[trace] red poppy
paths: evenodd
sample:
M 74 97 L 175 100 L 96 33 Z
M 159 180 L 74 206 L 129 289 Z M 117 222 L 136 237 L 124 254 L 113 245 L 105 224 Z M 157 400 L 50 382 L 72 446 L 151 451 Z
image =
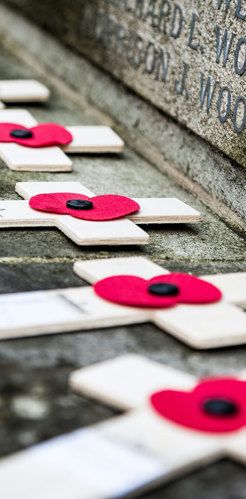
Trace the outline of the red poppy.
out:
M 65 145 L 70 143 L 73 139 L 71 133 L 65 128 L 57 124 L 51 123 L 40 124 L 40 125 L 31 128 L 27 128 L 23 126 L 17 124 L 9 123 L 0 123 L 0 143 L 6 143 L 13 142 L 24 146 L 31 147 L 37 147 L 57 145 Z
M 48 194 L 39 194 L 30 198 L 29 204 L 33 209 L 42 211 L 53 212 L 60 214 L 65 214 L 70 215 L 76 218 L 87 220 L 96 221 L 110 220 L 122 217 L 139 210 L 140 206 L 136 202 L 129 198 L 117 195 L 105 195 L 90 197 L 81 194 L 73 193 L 52 193 Z
M 157 276 L 149 280 L 142 279 L 142 278 L 130 275 L 122 275 L 109 277 L 97 282 L 94 286 L 95 292 L 104 299 L 124 305 L 143 307 L 155 307 L 160 308 L 173 306 L 179 303 L 196 304 L 203 304 L 215 302 L 221 299 L 222 295 L 220 291 L 213 285 L 199 278 L 187 274 L 175 273 Z
M 185 392 L 173 390 L 166 390 L 158 392 L 152 395 L 150 399 L 151 404 L 160 415 L 169 420 L 180 425 L 200 431 L 218 433 L 235 431 L 246 425 L 246 382 L 233 378 L 213 378 L 215 379 L 202 380 L 191 392 Z

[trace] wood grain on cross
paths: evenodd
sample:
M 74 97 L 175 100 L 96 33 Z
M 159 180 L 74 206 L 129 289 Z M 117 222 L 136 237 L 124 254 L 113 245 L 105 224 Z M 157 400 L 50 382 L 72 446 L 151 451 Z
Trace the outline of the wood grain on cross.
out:
M 9 294 L 0 296 L 0 339 L 22 337 L 39 334 L 60 333 L 64 332 L 151 322 L 164 331 L 195 348 L 213 348 L 246 343 L 246 313 L 240 308 L 246 305 L 246 273 L 241 273 L 208 276 L 202 278 L 219 287 L 223 294 L 223 299 L 217 303 L 201 305 L 186 305 L 180 304 L 170 308 L 156 309 L 124 306 L 109 302 L 96 295 L 92 287 L 86 286 L 82 287 L 40 292 Z M 106 277 L 117 275 L 133 275 L 148 279 L 158 275 L 169 274 L 167 270 L 142 257 L 122 258 L 76 262 L 74 268 L 77 275 L 92 284 Z
M 139 224 L 158 224 L 199 222 L 200 218 L 200 214 L 194 209 L 177 199 L 161 198 L 147 198 L 145 199 L 136 199 L 142 208 L 138 212 L 130 216 L 114 220 L 104 221 L 95 221 L 83 220 L 67 215 L 37 211 L 30 207 L 28 201 L 0 201 L 0 228 L 7 227 L 56 227 L 64 233 L 78 245 L 118 245 L 141 244 L 148 244 L 149 240 L 148 234 L 136 225 Z M 91 197 L 95 195 L 79 182 L 25 182 L 16 184 L 16 191 L 27 200 L 33 196 L 42 193 L 48 193 L 67 192 L 81 194 Z
M 110 127 L 102 126 L 68 126 L 67 129 L 72 135 L 73 139 L 71 143 L 62 147 L 54 146 L 33 148 L 20 145 L 16 143 L 0 143 L 0 157 L 11 170 L 32 171 L 72 171 L 72 160 L 64 153 L 108 153 L 121 152 L 124 147 L 124 143 L 120 138 Z M 16 109 L 5 109 L 0 111 L 0 123 L 12 123 L 24 126 L 28 128 L 35 127 L 38 123 L 28 111 Z
M 75 371 L 70 377 L 70 385 L 76 391 L 127 413 L 53 439 L 0 461 L 0 471 L 1 489 L 5 499 L 14 499 L 18 496 L 24 499 L 32 499 L 34 489 L 36 499 L 76 499 L 81 496 L 87 499 L 98 499 L 122 497 L 135 497 L 145 490 L 150 490 L 171 478 L 205 465 L 225 456 L 230 457 L 246 465 L 246 429 L 221 434 L 192 430 L 161 416 L 155 411 L 150 402 L 151 395 L 161 390 L 172 390 L 191 391 L 198 382 L 194 376 L 136 355 L 128 355 Z M 246 372 L 239 374 L 238 379 L 246 380 Z

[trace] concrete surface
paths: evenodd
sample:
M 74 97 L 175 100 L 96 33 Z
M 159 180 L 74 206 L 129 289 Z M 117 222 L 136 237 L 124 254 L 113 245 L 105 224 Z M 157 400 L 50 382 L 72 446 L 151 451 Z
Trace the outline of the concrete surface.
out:
M 127 148 L 122 156 L 74 156 L 74 173 L 66 174 L 23 173 L 11 172 L 2 163 L 0 169 L 0 198 L 5 199 L 17 199 L 14 189 L 16 181 L 41 180 L 79 180 L 98 193 L 114 192 L 134 196 L 177 196 L 201 211 L 203 220 L 200 225 L 157 227 L 146 228 L 152 238 L 149 247 L 107 248 L 78 248 L 58 231 L 47 229 L 3 230 L 0 234 L 0 292 L 12 292 L 80 285 L 82 281 L 72 273 L 72 263 L 78 259 L 134 255 L 146 255 L 167 268 L 194 272 L 198 274 L 242 270 L 246 270 L 246 250 L 244 237 L 232 229 L 216 215 L 190 194 L 164 175 L 131 149 Z M 98 403 L 75 394 L 67 388 L 68 375 L 73 369 L 129 352 L 135 352 L 198 375 L 205 375 L 225 372 L 234 373 L 245 366 L 246 346 L 227 348 L 206 352 L 193 350 L 161 331 L 153 325 L 146 324 L 91 331 L 7 341 L 0 342 L 0 455 L 4 456 L 56 435 L 108 418 L 113 414 L 112 410 Z M 158 499 L 194 499 L 242 499 L 246 497 L 246 469 L 230 461 L 224 460 L 165 485 L 158 490 L 142 497 Z M 55 120 L 66 125 L 80 123 L 88 124 L 96 122 L 78 106 L 53 90 L 50 103 L 45 106 L 28 106 L 35 117 L 43 121 Z M 5 50 L 1 50 L 0 58 L 1 78 L 36 77 L 34 72 Z

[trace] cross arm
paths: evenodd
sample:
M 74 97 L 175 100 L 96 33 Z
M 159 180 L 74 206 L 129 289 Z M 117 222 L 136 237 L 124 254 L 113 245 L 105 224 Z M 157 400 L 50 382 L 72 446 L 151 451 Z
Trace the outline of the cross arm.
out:
M 224 447 L 224 452 L 227 456 L 244 464 L 246 464 L 246 431 L 244 427 L 239 431 L 233 432 L 226 437 Z M 238 379 L 245 381 L 246 379 L 246 371 L 245 369 L 238 374 Z
M 168 274 L 169 272 L 165 269 L 144 257 L 130 257 L 126 258 L 103 259 L 80 261 L 74 263 L 74 272 L 87 282 L 94 283 L 101 279 L 115 275 L 133 275 L 147 279 L 148 279 L 161 274 Z
M 200 221 L 200 213 L 196 210 L 191 207 L 178 199 L 172 198 L 148 198 L 142 199 L 136 198 L 138 199 L 134 199 L 140 206 L 140 211 L 132 215 L 128 218 L 138 224 L 149 223 L 154 224 L 171 223 L 169 224 L 184 223 L 195 223 Z
M 44 102 L 48 100 L 50 96 L 50 91 L 46 86 L 39 82 L 35 80 L 24 80 L 19 79 L 15 80 L 0 80 L 0 99 L 7 103 L 16 102 Z
M 79 182 L 18 182 L 15 188 L 16 192 L 21 195 L 25 199 L 29 199 L 33 196 L 44 193 L 49 193 L 68 192 L 80 194 L 85 195 L 89 197 L 94 196 L 94 193 L 88 189 Z
M 30 171 L 34 170 L 47 171 L 70 171 L 72 168 L 72 162 L 65 154 L 60 147 L 53 146 L 49 147 L 32 148 L 23 146 L 15 143 L 0 143 L 0 156 L 10 169 Z M 36 121 L 27 110 L 5 109 L 0 111 L 0 123 L 8 122 L 18 124 L 27 127 L 32 127 L 37 125 Z
M 78 153 L 82 152 L 87 153 L 106 153 L 113 152 L 111 153 L 121 152 L 124 148 L 124 143 L 120 137 L 109 127 L 105 126 L 70 126 L 66 129 L 72 134 L 73 139 L 71 143 L 63 147 L 63 151 L 67 153 Z
M 196 379 L 192 376 L 143 357 L 134 354 L 130 354 L 121 357 L 78 370 L 72 373 L 70 377 L 70 384 L 75 390 L 93 397 L 116 408 L 127 410 L 140 407 L 146 405 L 149 397 L 153 392 L 163 389 L 174 388 L 188 390 L 193 388 L 196 383 Z
M 144 311 L 132 308 L 124 307 L 108 303 L 100 299 L 93 291 L 92 287 L 85 287 L 81 288 L 72 288 L 57 290 L 20 293 L 0 295 L 0 339 L 30 336 L 41 334 L 51 334 L 102 327 L 124 325 L 144 322 L 147 320 Z
M 1 201 L 0 199 L 0 227 L 33 227 L 37 226 L 42 227 L 46 226 L 50 227 L 54 226 L 56 222 L 55 217 L 51 214 L 38 211 L 32 209 L 29 205 L 28 201 L 20 200 L 13 200 Z
M 223 294 L 225 300 L 228 302 L 241 307 L 244 308 L 246 307 L 246 272 L 236 272 L 238 273 L 219 274 L 215 275 L 203 276 L 202 278 L 207 281 L 213 284 L 219 288 Z
M 246 343 L 246 314 L 237 307 L 226 302 L 222 301 L 214 304 L 192 305 L 178 305 L 174 307 L 166 309 L 154 311 L 152 313 L 152 321 L 161 328 L 170 333 L 182 341 L 197 349 L 221 347 Z
M 241 431 L 234 432 L 231 436 L 227 437 L 224 447 L 224 452 L 227 456 L 244 464 L 246 464 L 246 430 L 242 429 Z
M 55 218 L 55 226 L 58 228 L 73 241 L 80 246 L 85 246 L 89 245 L 98 246 L 104 245 L 109 246 L 141 244 L 148 244 L 149 240 L 149 236 L 139 227 L 134 224 L 129 220 L 125 219 L 113 220 L 103 222 L 99 221 L 100 222 L 81 220 L 65 215 L 60 215 Z
M 13 123 L 27 127 L 33 127 L 37 125 L 37 121 L 35 119 L 31 114 L 29 111 L 22 109 L 2 109 L 0 113 L 0 123 Z

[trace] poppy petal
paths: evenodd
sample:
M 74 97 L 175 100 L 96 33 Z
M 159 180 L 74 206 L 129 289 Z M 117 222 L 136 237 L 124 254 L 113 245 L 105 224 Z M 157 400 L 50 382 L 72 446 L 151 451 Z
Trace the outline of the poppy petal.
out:
M 149 281 L 136 276 L 121 275 L 119 276 L 114 276 L 106 278 L 96 283 L 94 287 L 95 292 L 101 297 L 109 301 L 124 305 L 143 307 L 171 307 L 177 303 L 177 296 L 156 296 L 149 293 L 148 288 Z M 167 276 L 159 276 L 163 278 Z
M 179 303 L 189 303 L 194 304 L 213 303 L 219 301 L 222 297 L 221 291 L 212 284 L 205 281 L 201 278 L 182 273 L 173 273 L 165 276 L 165 282 L 177 285 L 179 289 L 179 294 L 178 299 Z M 149 282 L 153 283 L 158 282 L 159 277 L 155 277 Z
M 133 200 L 124 196 L 116 195 L 102 195 L 89 198 L 93 203 L 93 209 L 86 211 L 79 211 L 76 213 L 69 213 L 78 218 L 82 218 L 86 220 L 92 220 L 97 221 L 110 220 L 122 217 L 135 212 L 140 209 L 140 205 Z
M 116 219 L 139 210 L 140 206 L 134 201 L 127 197 L 115 195 L 105 195 L 92 197 L 90 198 L 84 195 L 73 193 L 52 193 L 50 194 L 39 194 L 30 198 L 29 205 L 34 209 L 42 211 L 54 212 L 59 214 L 67 214 L 80 219 L 95 221 L 102 221 Z M 80 209 L 82 210 L 72 209 L 67 206 L 67 201 L 76 200 L 90 200 L 93 204 L 93 208 L 86 210 Z
M 60 214 L 69 214 L 69 211 L 76 211 L 74 210 L 69 210 L 66 205 L 67 201 L 77 198 L 76 199 L 88 200 L 91 199 L 84 195 L 73 193 L 51 193 L 49 194 L 39 194 L 34 196 L 30 198 L 29 203 L 30 207 L 36 210 L 42 211 L 53 212 Z
M 166 390 L 155 393 L 150 398 L 151 405 L 161 416 L 175 423 L 198 431 L 219 433 L 226 432 L 235 431 L 246 425 L 246 382 L 232 378 L 216 378 L 203 381 L 190 392 L 186 392 L 170 390 Z M 224 415 L 218 415 L 207 412 L 204 408 L 204 403 L 209 400 L 220 400 L 227 401 L 236 408 L 235 413 Z
M 40 125 L 31 128 L 27 128 L 23 126 L 17 124 L 9 123 L 0 123 L 0 142 L 9 142 L 16 143 L 28 147 L 38 147 L 58 145 L 65 145 L 70 143 L 73 139 L 71 133 L 65 128 L 57 124 L 51 123 L 40 124 Z M 28 138 L 20 138 L 12 136 L 10 133 L 17 130 L 21 130 L 31 132 L 32 136 Z
M 213 285 L 195 277 L 184 274 L 168 274 L 155 277 L 149 280 L 146 280 L 136 276 L 122 275 L 109 277 L 98 282 L 94 287 L 96 293 L 103 298 L 116 303 L 131 306 L 164 308 L 173 306 L 178 303 L 209 303 L 217 301 L 221 298 L 221 292 Z M 177 294 L 172 295 L 171 291 L 164 296 L 150 292 L 150 286 L 159 283 L 171 284 L 178 287 Z

